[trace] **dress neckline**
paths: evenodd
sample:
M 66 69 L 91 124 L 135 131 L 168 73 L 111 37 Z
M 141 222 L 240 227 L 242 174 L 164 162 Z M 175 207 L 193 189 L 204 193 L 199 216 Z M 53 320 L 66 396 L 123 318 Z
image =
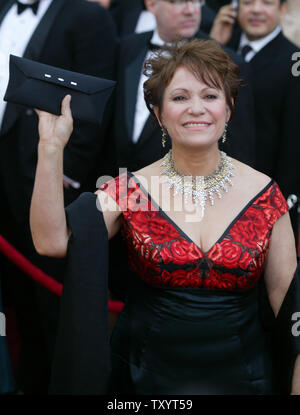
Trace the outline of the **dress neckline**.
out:
M 215 243 L 213 243 L 211 247 L 206 251 L 205 251 L 195 242 L 189 236 L 181 227 L 176 224 L 173 220 L 157 203 L 151 196 L 138 179 L 132 172 L 128 171 L 128 175 L 133 179 L 138 186 L 144 193 L 148 200 L 167 221 L 187 240 L 198 248 L 203 255 L 203 256 L 207 256 L 213 249 L 216 245 L 222 241 L 234 225 L 240 218 L 259 197 L 265 193 L 274 182 L 274 179 L 271 179 L 268 184 L 251 199 L 241 211 L 237 214 L 224 231 Z

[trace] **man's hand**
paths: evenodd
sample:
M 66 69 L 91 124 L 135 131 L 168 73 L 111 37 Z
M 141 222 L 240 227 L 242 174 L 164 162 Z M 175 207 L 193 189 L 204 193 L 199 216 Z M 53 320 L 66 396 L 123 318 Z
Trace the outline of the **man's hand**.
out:
M 236 6 L 232 5 L 226 5 L 221 8 L 218 13 L 214 21 L 213 26 L 210 33 L 210 37 L 224 45 L 228 43 L 232 35 L 234 25 L 236 20 L 237 14 L 237 10 Z
M 62 101 L 61 110 L 61 115 L 59 116 L 52 114 L 39 110 L 35 110 L 38 115 L 39 119 L 39 127 L 40 145 L 46 145 L 52 147 L 63 149 L 66 145 L 70 137 L 73 130 L 73 120 L 70 106 L 71 96 L 67 95 Z

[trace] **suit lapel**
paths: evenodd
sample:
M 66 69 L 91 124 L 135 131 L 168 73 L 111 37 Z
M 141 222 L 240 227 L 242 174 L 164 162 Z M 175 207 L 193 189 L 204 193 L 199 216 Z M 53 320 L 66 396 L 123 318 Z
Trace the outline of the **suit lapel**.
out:
M 235 29 L 234 30 L 232 36 L 230 40 L 227 44 L 226 46 L 230 48 L 235 51 L 237 51 L 239 47 L 241 35 L 241 30 L 237 28 Z
M 128 35 L 134 31 L 140 14 L 141 12 L 140 8 L 136 7 L 131 10 L 127 11 L 124 15 L 124 19 L 123 23 L 124 31 L 123 35 Z
M 23 56 L 26 58 L 38 61 L 44 46 L 49 32 L 53 24 L 58 13 L 61 9 L 64 4 L 65 4 L 66 0 L 53 0 L 51 4 L 36 28 L 27 46 Z M 2 126 L 1 131 L 1 135 L 6 134 L 16 121 L 22 111 L 24 107 L 19 105 L 8 103 L 4 114 Z
M 0 12 L 0 26 L 1 24 L 3 19 L 7 13 L 8 11 L 12 6 L 15 2 L 15 0 L 10 0 L 6 2 L 4 1 L 3 0 L 0 4 L 1 9 Z
M 277 54 L 280 49 L 280 44 L 283 37 L 282 33 L 279 33 L 278 36 L 277 36 L 257 53 L 250 62 L 251 67 L 253 73 L 259 73 L 263 70 L 262 69 L 273 64 L 274 64 L 274 60 Z
M 142 68 L 148 48 L 148 42 L 151 38 L 152 32 L 145 38 L 143 35 L 140 42 L 135 49 L 132 59 L 125 69 L 125 100 L 124 105 L 125 110 L 126 124 L 128 135 L 131 139 L 132 136 L 137 94 L 140 79 Z
M 24 53 L 24 57 L 30 59 L 34 60 L 38 60 L 40 56 L 46 41 L 49 32 L 54 22 L 56 17 L 63 6 L 67 0 L 53 0 L 51 4 L 48 9 L 39 23 L 30 40 L 28 44 Z
M 138 141 L 137 144 L 138 145 L 140 146 L 144 144 L 149 138 L 158 128 L 152 116 L 150 115 L 149 115 L 143 129 Z

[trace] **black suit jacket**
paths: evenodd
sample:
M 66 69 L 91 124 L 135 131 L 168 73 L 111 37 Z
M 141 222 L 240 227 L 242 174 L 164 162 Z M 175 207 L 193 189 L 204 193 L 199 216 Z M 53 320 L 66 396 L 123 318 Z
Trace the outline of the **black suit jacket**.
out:
M 121 42 L 118 66 L 118 85 L 116 91 L 116 102 L 114 114 L 114 140 L 117 159 L 116 166 L 126 167 L 132 171 L 137 170 L 159 159 L 168 151 L 170 143 L 163 149 L 161 143 L 161 131 L 155 120 L 149 117 L 138 141 L 135 145 L 131 140 L 133 129 L 137 92 L 140 76 L 150 40 L 154 32 L 147 32 L 139 34 L 134 34 L 124 38 Z M 254 130 L 254 106 L 252 92 L 250 86 L 246 84 L 240 91 L 236 106 L 236 112 L 232 121 L 229 125 L 227 142 L 221 148 L 230 155 L 250 165 L 254 164 L 255 143 Z M 247 79 L 247 69 L 245 64 L 232 50 L 226 49 L 234 61 L 239 64 L 241 70 L 242 78 Z M 210 38 L 204 33 L 198 32 L 197 37 L 204 39 Z
M 273 178 L 277 181 L 285 196 L 292 193 L 300 194 L 299 156 L 300 152 L 299 127 L 299 116 L 300 78 L 292 75 L 292 65 L 296 62 L 292 61 L 292 55 L 296 52 L 300 52 L 298 48 L 281 33 L 258 52 L 248 64 L 250 69 L 251 82 L 253 86 L 256 114 L 256 168 Z M 237 50 L 239 43 L 239 37 L 234 37 L 230 44 Z
M 116 41 L 114 25 L 109 13 L 99 5 L 82 0 L 54 0 L 51 4 L 35 30 L 25 50 L 24 57 L 47 64 L 73 71 L 111 79 L 114 79 L 114 65 Z M 1 196 L 13 218 L 18 223 L 27 221 L 37 159 L 38 133 L 38 119 L 33 110 L 29 110 L 24 107 L 9 103 L 6 108 L 0 133 L 0 176 Z M 75 122 L 74 131 L 64 153 L 64 173 L 69 177 L 83 184 L 83 189 L 93 167 L 96 157 L 99 153 L 103 143 L 100 128 L 92 124 Z M 14 1 L 10 0 L 0 0 L 0 25 Z M 78 193 L 71 190 L 66 190 L 66 200 L 73 200 Z
M 123 37 L 134 33 L 137 22 L 140 15 L 143 10 L 145 10 L 144 0 L 112 0 L 111 5 L 109 9 L 116 24 L 119 36 Z M 202 8 L 202 11 L 200 29 L 206 33 L 209 33 L 216 15 L 216 13 L 209 7 L 205 4 Z

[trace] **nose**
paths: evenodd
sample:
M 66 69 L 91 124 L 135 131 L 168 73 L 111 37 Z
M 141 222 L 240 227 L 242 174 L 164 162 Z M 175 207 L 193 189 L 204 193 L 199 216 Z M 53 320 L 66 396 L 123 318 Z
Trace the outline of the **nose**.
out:
M 205 111 L 205 107 L 204 103 L 202 99 L 198 97 L 193 97 L 195 98 L 191 99 L 189 108 L 188 110 L 189 114 L 200 115 L 198 114 L 203 114 Z
M 260 0 L 255 0 L 252 5 L 252 11 L 256 13 L 259 13 L 261 11 L 262 5 Z
M 195 5 L 194 5 L 192 1 L 188 0 L 190 1 L 186 1 L 183 8 L 184 12 L 189 14 L 193 14 L 194 12 Z

